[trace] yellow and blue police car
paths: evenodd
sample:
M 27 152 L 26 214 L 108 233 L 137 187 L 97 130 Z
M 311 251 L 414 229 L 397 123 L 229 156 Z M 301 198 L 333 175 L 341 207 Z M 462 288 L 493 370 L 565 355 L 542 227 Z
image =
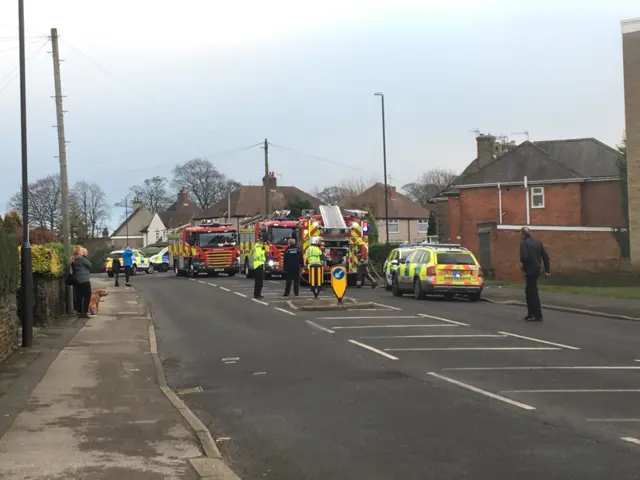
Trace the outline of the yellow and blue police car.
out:
M 421 244 L 405 258 L 398 261 L 397 267 L 392 274 L 392 291 L 395 296 L 401 296 L 406 293 L 413 293 L 414 299 L 424 299 L 427 294 L 442 294 L 447 298 L 451 298 L 457 294 L 465 296 L 472 301 L 480 301 L 483 285 L 483 274 L 481 266 L 471 251 L 459 245 L 437 244 Z
M 135 249 L 132 249 L 133 253 L 132 274 L 136 274 L 139 271 L 143 271 L 148 274 L 153 274 L 154 268 L 147 257 L 139 250 Z M 112 270 L 113 259 L 118 258 L 122 267 L 122 262 L 123 250 L 116 250 L 111 252 L 105 261 L 105 269 L 109 277 L 113 277 L 114 273 Z

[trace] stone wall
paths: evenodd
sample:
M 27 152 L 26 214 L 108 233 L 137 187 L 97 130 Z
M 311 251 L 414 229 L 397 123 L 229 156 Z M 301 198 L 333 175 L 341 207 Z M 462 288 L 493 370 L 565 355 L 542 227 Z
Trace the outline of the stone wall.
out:
M 58 317 L 63 313 L 65 284 L 64 279 L 54 279 L 47 277 L 34 276 L 34 325 L 43 326 L 49 325 L 53 319 Z
M 10 296 L 0 298 L 0 361 L 6 358 L 19 344 L 19 323 L 16 311 L 16 301 L 15 297 Z

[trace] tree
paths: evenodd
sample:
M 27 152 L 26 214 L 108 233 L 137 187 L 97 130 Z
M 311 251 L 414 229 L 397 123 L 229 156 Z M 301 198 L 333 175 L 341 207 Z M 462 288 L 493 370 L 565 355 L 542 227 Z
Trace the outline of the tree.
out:
M 211 162 L 205 159 L 195 158 L 173 168 L 173 175 L 172 186 L 177 189 L 183 188 L 198 205 L 203 209 L 207 209 L 227 196 L 230 192 L 240 187 L 240 183 L 229 178 L 218 170 Z
M 173 202 L 173 198 L 169 194 L 167 187 L 167 179 L 160 176 L 155 176 L 151 178 L 145 179 L 142 184 L 135 185 L 130 189 L 132 196 L 136 198 L 148 209 L 155 214 L 158 210 L 166 208 Z
M 29 185 L 28 199 L 29 201 L 29 227 L 46 227 L 53 230 L 58 229 L 61 218 L 61 191 L 60 176 L 56 174 L 51 174 Z M 10 208 L 18 212 L 23 218 L 22 205 L 22 190 L 13 195 L 9 203 Z
M 324 204 L 333 205 L 343 205 L 369 188 L 375 183 L 373 180 L 368 180 L 360 178 L 358 179 L 345 180 L 336 185 L 328 186 L 320 190 L 315 190 L 314 195 L 321 200 Z
M 457 176 L 453 171 L 446 169 L 436 168 L 423 173 L 416 182 L 410 183 L 402 187 L 411 199 L 425 207 L 427 206 L 430 199 L 440 194 L 452 185 Z
M 302 210 L 312 209 L 312 203 L 307 199 L 303 199 L 299 197 L 295 197 L 295 198 L 291 200 L 284 205 L 284 209 L 290 211 L 290 217 L 295 218 L 302 216 Z
M 22 219 L 16 210 L 10 212 L 5 214 L 4 219 L 2 222 L 2 230 L 9 235 L 20 235 L 22 228 Z
M 108 207 L 106 194 L 98 184 L 94 183 L 89 183 L 85 181 L 79 181 L 74 186 L 71 193 L 72 200 L 76 205 L 81 220 L 85 227 L 84 236 L 94 238 L 99 235 L 101 226 L 108 218 Z

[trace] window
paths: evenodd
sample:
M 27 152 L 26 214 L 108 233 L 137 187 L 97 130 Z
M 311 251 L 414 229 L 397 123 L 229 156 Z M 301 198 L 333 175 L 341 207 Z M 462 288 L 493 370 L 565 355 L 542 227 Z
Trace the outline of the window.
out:
M 464 253 L 437 253 L 437 261 L 438 265 L 475 265 L 474 259 L 470 254 Z
M 406 258 L 406 263 L 410 263 L 413 262 L 419 252 L 417 251 L 412 251 Z
M 395 234 L 399 233 L 399 220 L 388 220 L 388 229 L 389 234 Z
M 429 225 L 429 221 L 427 220 L 418 220 L 418 233 L 422 233 L 427 234 L 428 232 Z
M 531 190 L 531 208 L 545 208 L 544 187 L 533 187 Z
M 158 229 L 156 229 L 156 236 L 155 234 L 156 241 L 160 239 L 161 235 L 161 231 Z

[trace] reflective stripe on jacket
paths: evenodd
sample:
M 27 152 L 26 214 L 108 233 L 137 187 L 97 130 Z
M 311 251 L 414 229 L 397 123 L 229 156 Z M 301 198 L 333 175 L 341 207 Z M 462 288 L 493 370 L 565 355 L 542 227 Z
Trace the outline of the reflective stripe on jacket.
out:
M 305 259 L 308 265 L 317 265 L 322 263 L 321 260 L 322 252 L 320 248 L 313 245 L 308 247 L 305 253 Z
M 260 267 L 264 265 L 266 261 L 266 257 L 264 248 L 263 248 L 262 244 L 256 243 L 253 249 L 253 265 L 254 269 Z

